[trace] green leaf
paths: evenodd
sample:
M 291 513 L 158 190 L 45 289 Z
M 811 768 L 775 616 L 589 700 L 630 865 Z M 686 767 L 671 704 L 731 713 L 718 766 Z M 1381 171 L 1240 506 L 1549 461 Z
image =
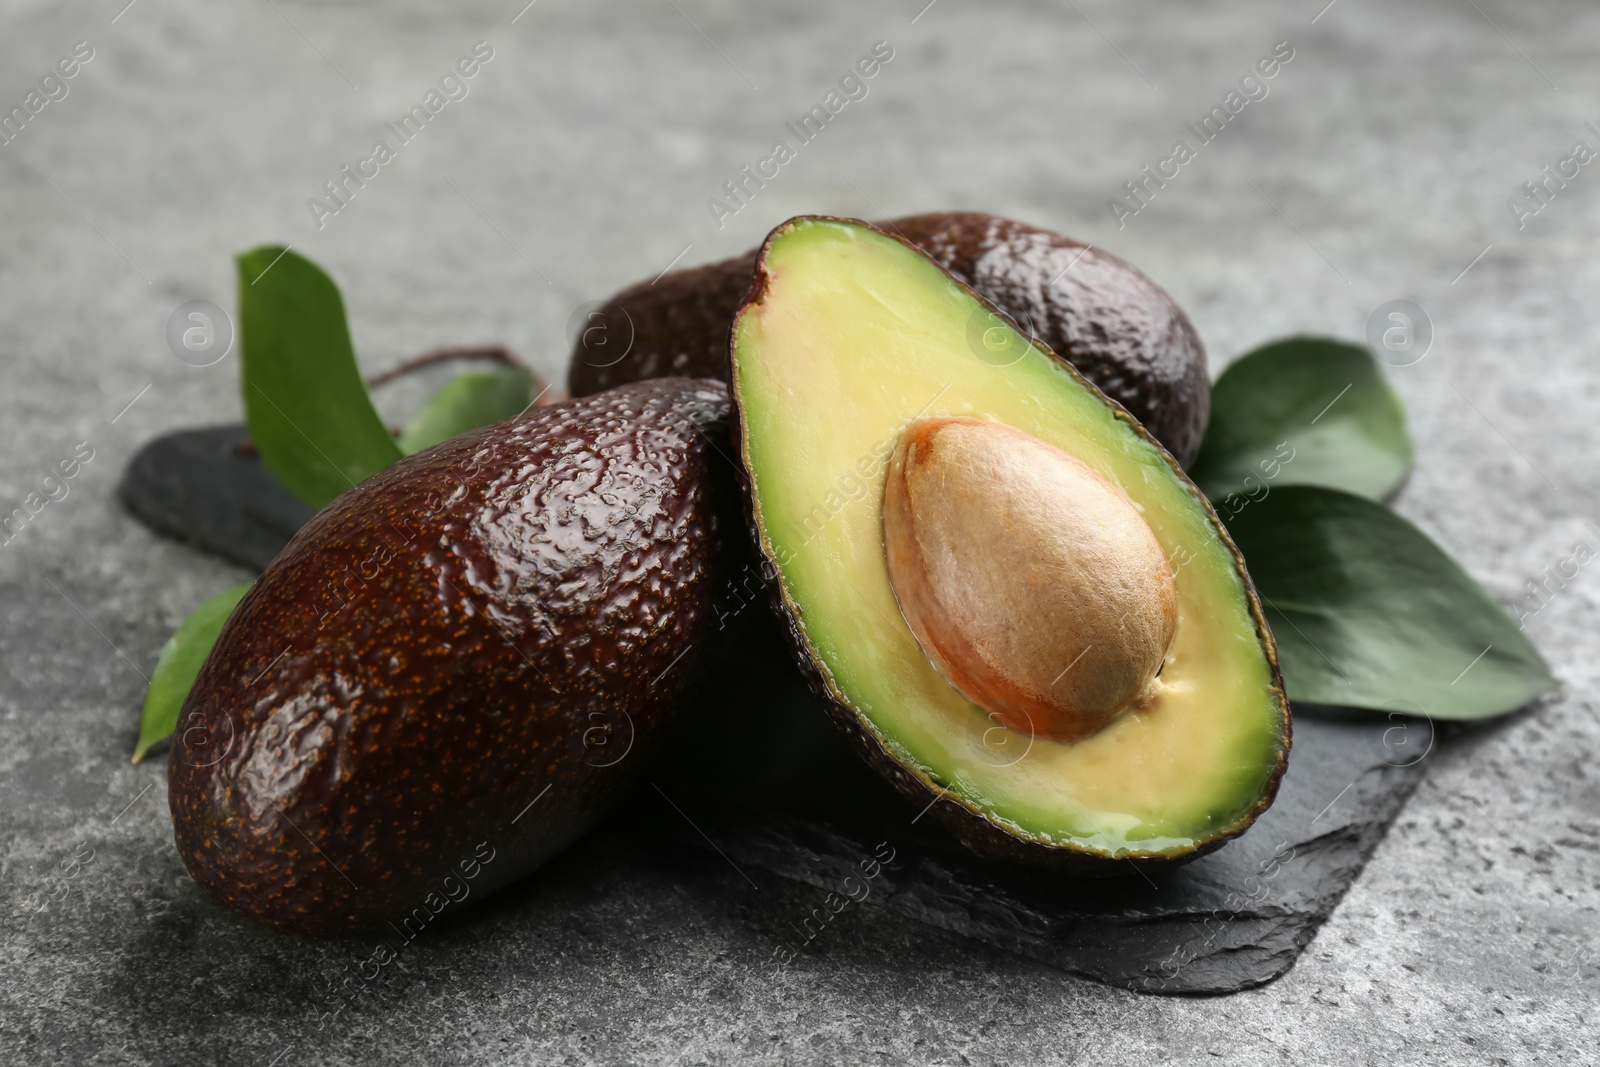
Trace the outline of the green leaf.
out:
M 403 455 L 372 405 L 359 372 L 347 328 L 342 298 L 334 282 L 311 261 L 278 246 L 264 246 L 238 256 L 243 401 L 250 435 L 267 467 L 296 495 L 318 509 Z
M 1338 490 L 1302 486 L 1274 488 L 1261 500 L 1243 502 L 1228 524 L 1257 587 L 1279 650 L 1282 669 L 1290 699 L 1324 704 L 1423 713 L 1435 719 L 1475 719 L 1512 711 L 1559 687 L 1546 663 L 1519 627 L 1485 591 L 1421 531 L 1380 504 Z
M 201 604 L 188 616 L 163 646 L 145 696 L 139 736 L 132 761 L 138 763 L 152 746 L 169 737 L 175 729 L 182 706 L 199 672 L 231 612 L 253 583 L 242 583 L 214 596 Z
M 399 448 L 409 455 L 467 431 L 513 417 L 528 407 L 531 397 L 533 379 L 530 372 L 522 368 L 508 368 L 492 372 L 460 374 L 447 382 L 412 418 L 399 437 Z
M 1214 502 L 1243 491 L 1255 495 L 1262 486 L 1323 485 L 1381 501 L 1399 485 L 1410 467 L 1413 452 L 1401 403 L 1384 379 L 1368 348 L 1329 340 L 1301 337 L 1275 342 L 1248 354 L 1229 366 L 1212 388 L 1212 413 L 1201 451 L 1189 475 Z

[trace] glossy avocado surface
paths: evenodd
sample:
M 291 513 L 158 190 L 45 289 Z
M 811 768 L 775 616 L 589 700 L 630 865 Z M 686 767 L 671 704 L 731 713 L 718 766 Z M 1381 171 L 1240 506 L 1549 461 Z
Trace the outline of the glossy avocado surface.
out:
M 904 240 L 852 220 L 802 217 L 781 225 L 767 240 L 750 297 L 732 332 L 734 419 L 748 512 L 797 661 L 867 761 L 980 855 L 1102 874 L 1193 859 L 1243 832 L 1272 801 L 1287 758 L 1291 727 L 1274 646 L 1244 564 L 1210 505 L 1144 428 L 1065 363 L 1020 334 L 975 342 L 968 325 L 988 312 L 979 296 Z M 1048 695 L 1060 679 L 1092 696 L 1100 679 L 1067 675 L 1092 663 L 1129 625 L 1115 599 L 1143 582 L 1170 599 L 1146 613 L 1170 624 L 1146 670 L 1128 676 L 1133 697 L 1109 696 L 1108 713 L 1079 731 L 1023 725 L 967 683 L 993 666 L 960 661 L 974 648 L 1021 638 L 1033 676 L 995 676 Z M 1091 488 L 1070 499 L 1140 526 L 1143 549 L 1090 558 L 1074 581 L 1107 603 L 1063 629 L 1084 603 L 1055 589 L 1049 574 L 1029 588 L 1028 554 L 1002 544 L 1028 517 L 1045 454 Z M 888 508 L 894 480 L 931 435 L 960 431 L 1000 445 L 1002 463 L 969 458 L 933 471 L 931 493 Z M 921 540 L 944 584 L 914 588 L 894 569 L 892 532 L 904 521 L 918 537 L 939 525 L 996 535 Z M 1091 513 L 1054 549 L 1105 552 Z M 918 621 L 964 638 L 933 648 Z M 1117 582 L 1096 587 L 1102 569 L 1121 566 Z M 1019 479 L 984 489 L 982 478 Z
M 912 243 L 1087 377 L 1138 419 L 1186 467 L 1197 455 L 1211 409 L 1205 350 L 1187 315 L 1161 288 L 1134 267 L 1102 250 L 1030 224 L 977 212 L 939 212 L 903 217 L 880 224 L 881 228 Z M 624 289 L 593 313 L 576 342 L 569 371 L 569 387 L 577 396 L 626 382 L 664 375 L 725 376 L 729 327 L 750 289 L 758 252 L 677 272 Z
M 170 761 L 169 787 L 179 853 L 192 876 L 229 907 L 273 929 L 311 937 L 397 931 L 408 937 L 443 911 L 477 899 L 532 871 L 587 830 L 625 790 L 719 648 L 713 599 L 740 553 L 727 440 L 728 393 L 720 382 L 662 378 L 542 409 L 457 438 L 397 463 L 337 499 L 299 532 L 243 600 L 219 638 L 183 708 Z

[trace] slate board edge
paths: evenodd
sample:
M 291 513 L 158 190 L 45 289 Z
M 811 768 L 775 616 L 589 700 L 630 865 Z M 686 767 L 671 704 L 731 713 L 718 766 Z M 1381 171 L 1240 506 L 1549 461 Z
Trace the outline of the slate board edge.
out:
M 1052 951 L 1038 938 L 1026 938 L 990 926 L 980 935 L 948 918 L 948 912 L 928 906 L 923 891 L 927 883 L 906 877 L 907 871 L 883 893 L 870 894 L 863 903 L 892 911 L 952 934 L 1027 957 L 1070 974 L 1148 995 L 1191 996 L 1225 995 L 1271 984 L 1290 970 L 1351 887 L 1424 775 L 1422 766 L 1375 768 L 1366 773 L 1387 780 L 1374 791 L 1383 798 L 1381 810 L 1354 824 L 1336 825 L 1301 846 L 1348 850 L 1351 873 L 1313 911 L 1243 910 L 1225 916 L 1230 927 L 1250 927 L 1250 936 L 1227 938 L 1208 956 L 1197 956 L 1164 982 L 1145 976 L 1120 976 L 1075 963 L 1069 953 Z M 734 822 L 719 826 L 697 820 L 698 830 L 663 835 L 678 843 L 721 854 L 736 866 L 748 865 L 769 874 L 824 891 L 837 891 L 842 879 L 854 870 L 853 858 L 871 855 L 874 847 L 828 826 L 779 816 L 765 822 Z M 1214 977 L 1217 959 L 1245 951 L 1272 962 L 1246 982 Z M 914 862 L 926 868 L 943 870 L 937 860 L 916 855 Z M 1194 922 L 1201 923 L 1216 913 L 1195 913 Z M 818 837 L 830 846 L 825 852 L 812 844 Z M 1142 924 L 1137 920 L 1119 925 L 1132 930 Z

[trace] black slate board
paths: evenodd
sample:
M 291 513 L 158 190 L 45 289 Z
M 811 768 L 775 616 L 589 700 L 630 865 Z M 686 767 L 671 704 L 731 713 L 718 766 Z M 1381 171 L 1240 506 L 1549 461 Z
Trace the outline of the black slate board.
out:
M 1172 872 L 1088 881 L 976 861 L 862 763 L 823 714 L 784 652 L 761 606 L 740 611 L 743 634 L 727 666 L 699 697 L 700 708 L 651 769 L 650 787 L 639 790 L 613 825 L 717 852 L 742 873 L 754 868 L 818 887 L 817 908 L 790 923 L 795 938 L 773 954 L 779 968 L 846 907 L 889 907 L 937 928 L 976 938 L 1078 974 L 1144 993 L 1222 994 L 1266 983 L 1286 972 L 1349 887 L 1422 775 L 1435 738 L 1429 722 L 1296 707 L 1292 756 L 1276 803 L 1241 840 Z M 214 427 L 161 437 L 137 453 L 118 491 L 128 511 L 154 529 L 245 565 L 263 569 L 312 512 L 279 484 L 247 447 L 243 427 Z
M 314 512 L 272 476 L 251 447 L 244 426 L 233 425 L 183 431 L 157 438 L 143 447 L 129 462 L 118 489 L 120 500 L 133 515 L 154 530 L 255 570 L 263 570 Z
M 633 824 L 697 847 L 718 849 L 734 867 L 762 869 L 818 887 L 817 909 L 795 919 L 791 951 L 800 951 L 848 896 L 863 896 L 862 905 L 889 907 L 939 928 L 967 935 L 1081 975 L 1142 992 L 1215 995 L 1263 984 L 1285 974 L 1345 893 L 1419 781 L 1435 738 L 1429 722 L 1310 707 L 1295 708 L 1294 749 L 1276 802 L 1243 837 L 1207 856 L 1170 872 L 1087 881 L 975 859 L 866 767 L 818 706 L 769 627 L 760 626 L 705 695 L 706 703 L 656 766 L 653 789 L 640 792 L 626 816 Z M 862 865 L 891 851 L 896 859 L 865 886 Z M 756 764 L 741 754 L 763 752 Z

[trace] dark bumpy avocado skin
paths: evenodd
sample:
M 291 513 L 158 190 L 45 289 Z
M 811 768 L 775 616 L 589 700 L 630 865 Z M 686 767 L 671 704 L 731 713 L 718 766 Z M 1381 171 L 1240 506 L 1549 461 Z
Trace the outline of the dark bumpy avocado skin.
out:
M 575 342 L 568 373 L 568 387 L 573 396 L 589 395 L 624 383 L 671 375 L 726 379 L 730 325 L 750 288 L 756 255 L 754 251 L 739 257 L 668 273 L 652 282 L 642 282 L 618 292 L 588 316 Z
M 1274 640 L 1243 558 L 1209 501 L 1196 491 L 1195 496 L 1231 553 L 1244 584 L 1257 633 L 1269 661 L 1281 722 L 1282 747 L 1270 780 L 1252 811 L 1202 845 L 1184 852 L 1172 851 L 1159 856 L 1112 859 L 1011 833 L 892 755 L 860 714 L 833 687 L 824 668 L 813 657 L 797 607 L 784 595 L 780 568 L 769 543 L 763 539 L 756 516 L 755 492 L 742 447 L 745 431 L 737 394 L 732 397 L 732 436 L 740 458 L 739 482 L 746 523 L 759 553 L 780 628 L 796 662 L 815 695 L 869 765 L 892 784 L 917 810 L 929 812 L 968 849 L 985 858 L 1096 878 L 1168 870 L 1216 850 L 1245 832 L 1275 800 L 1286 767 L 1292 740 L 1292 720 Z M 796 222 L 822 216 L 802 216 L 775 227 L 759 250 L 752 285 L 734 320 L 762 299 L 767 279 L 762 263 L 772 240 Z M 1153 433 L 1123 410 L 1115 412 L 1137 434 L 1154 441 Z M 1166 456 L 1180 478 L 1187 479 L 1174 455 Z M 986 302 L 983 296 L 968 286 L 976 299 Z M 885 224 L 881 231 L 897 237 Z
M 185 703 L 169 767 L 170 801 L 179 853 L 193 877 L 231 908 L 270 928 L 309 937 L 412 930 L 458 900 L 476 898 L 530 872 L 589 828 L 624 790 L 716 648 L 713 603 L 742 541 L 726 447 L 728 398 L 721 382 L 662 378 L 544 409 L 455 439 L 398 463 L 336 500 L 295 536 L 233 614 Z
M 1129 410 L 1186 468 L 1198 453 L 1209 416 L 1209 379 L 1203 345 L 1184 311 L 1149 278 L 1117 257 L 1059 234 L 1016 221 L 974 212 L 948 212 L 909 216 L 878 225 L 918 247 Z M 569 371 L 569 389 L 580 396 L 626 382 L 664 375 L 724 376 L 730 324 L 750 289 L 757 253 L 667 274 L 655 282 L 637 284 L 613 296 L 591 319 L 592 329 L 579 336 Z
M 1131 413 L 1186 468 L 1198 454 L 1209 417 L 1210 387 L 1204 347 L 1186 314 L 1164 291 L 1137 269 L 1109 253 L 1061 235 L 1012 220 L 976 213 L 942 213 L 910 217 L 882 227 L 914 244 L 1049 348 Z

